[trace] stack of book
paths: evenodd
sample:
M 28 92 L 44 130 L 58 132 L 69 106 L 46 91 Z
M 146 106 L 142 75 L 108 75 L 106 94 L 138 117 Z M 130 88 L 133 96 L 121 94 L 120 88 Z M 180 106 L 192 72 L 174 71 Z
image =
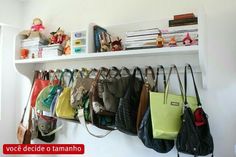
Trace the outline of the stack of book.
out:
M 126 32 L 126 38 L 125 43 L 124 45 L 126 50 L 135 49 L 152 48 L 156 48 L 156 39 L 159 32 L 159 29 L 157 28 L 153 28 L 151 29 L 147 29 L 134 31 Z M 164 46 L 168 46 L 168 44 L 171 38 L 174 37 L 175 37 L 177 44 L 177 46 L 182 46 L 183 44 L 183 40 L 189 32 L 190 37 L 195 40 L 197 41 L 198 39 L 198 26 L 196 25 L 188 25 L 190 26 L 185 26 L 173 27 L 164 29 L 160 29 L 160 30 L 165 41 Z
M 38 53 L 41 46 L 46 45 L 48 44 L 48 40 L 38 37 L 34 37 L 36 38 L 25 39 L 21 41 L 21 46 L 22 48 L 30 50 L 29 51 L 29 58 L 36 58 L 38 57 Z
M 54 45 L 49 45 L 40 47 L 39 58 L 47 58 L 54 57 L 62 55 L 63 51 L 63 47 L 59 44 L 52 44 Z
M 187 25 L 191 25 L 198 24 L 198 18 L 196 17 L 195 16 L 193 13 L 188 13 L 186 14 L 174 15 L 174 19 L 173 20 L 169 20 L 169 27 L 183 26 Z

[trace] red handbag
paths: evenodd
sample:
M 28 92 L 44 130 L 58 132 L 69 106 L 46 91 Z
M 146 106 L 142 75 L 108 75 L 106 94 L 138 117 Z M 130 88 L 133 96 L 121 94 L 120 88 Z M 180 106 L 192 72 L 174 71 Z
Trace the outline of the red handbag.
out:
M 50 72 L 45 71 L 43 72 L 39 72 L 37 78 L 35 80 L 33 87 L 33 91 L 31 97 L 31 107 L 35 107 L 36 100 L 38 95 L 41 91 L 43 88 L 47 87 L 50 83 L 51 82 L 49 78 Z M 54 85 L 59 83 L 59 79 L 58 81 L 57 77 L 54 77 L 54 81 L 53 79 L 52 83 Z

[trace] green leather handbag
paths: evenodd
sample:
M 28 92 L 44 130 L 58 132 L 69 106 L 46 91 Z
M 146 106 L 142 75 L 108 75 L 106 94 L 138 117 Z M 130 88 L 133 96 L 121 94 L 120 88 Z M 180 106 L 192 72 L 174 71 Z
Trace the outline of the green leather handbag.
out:
M 171 140 L 176 139 L 178 133 L 181 125 L 181 117 L 183 108 L 184 100 L 183 89 L 179 74 L 176 66 L 174 65 L 170 67 L 169 75 L 168 76 L 166 88 L 164 93 L 156 92 L 150 92 L 150 99 L 151 115 L 153 131 L 153 136 L 154 138 Z M 169 94 L 169 89 L 170 79 L 171 73 L 173 69 L 176 71 L 181 94 L 180 95 L 174 94 Z M 190 108 L 194 111 L 197 107 L 197 101 L 195 97 L 188 96 L 188 100 L 190 105 Z

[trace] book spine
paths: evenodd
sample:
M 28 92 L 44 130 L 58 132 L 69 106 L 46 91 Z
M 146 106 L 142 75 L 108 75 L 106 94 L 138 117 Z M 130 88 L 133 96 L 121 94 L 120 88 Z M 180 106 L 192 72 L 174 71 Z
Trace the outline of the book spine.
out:
M 197 24 L 198 22 L 197 16 L 196 18 L 185 19 L 175 20 L 169 20 L 169 27 L 173 26 L 177 26 L 189 24 Z

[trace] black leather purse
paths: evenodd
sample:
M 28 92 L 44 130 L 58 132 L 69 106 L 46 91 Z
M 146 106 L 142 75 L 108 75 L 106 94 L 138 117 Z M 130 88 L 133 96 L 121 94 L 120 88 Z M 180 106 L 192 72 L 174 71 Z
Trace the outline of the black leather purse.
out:
M 125 97 L 120 98 L 120 100 L 119 104 L 115 118 L 115 124 L 118 130 L 124 133 L 132 135 L 137 135 L 136 123 L 137 121 L 137 115 L 140 97 L 141 92 L 144 81 L 143 78 L 140 68 L 136 67 L 134 70 L 133 75 L 129 77 L 129 84 L 124 96 Z M 140 74 L 141 75 L 141 79 L 137 78 L 136 76 L 136 72 L 137 70 Z
M 153 138 L 152 127 L 150 107 L 149 101 L 148 100 L 147 105 L 148 106 L 138 130 L 138 136 L 145 146 L 154 150 L 157 152 L 162 153 L 166 153 L 170 151 L 174 146 L 174 142 L 173 140 L 155 139 Z M 158 82 L 159 70 L 160 68 L 163 72 L 164 88 L 166 85 L 166 78 L 164 68 L 165 67 L 161 66 L 157 68 L 156 82 L 155 80 L 155 82 L 154 91 L 158 91 Z
M 190 154 L 195 156 L 204 156 L 210 154 L 213 156 L 214 145 L 212 136 L 211 135 L 207 116 L 202 107 L 200 100 L 194 77 L 192 68 L 189 64 L 185 66 L 185 95 L 184 108 L 184 112 L 182 118 L 182 124 L 181 128 L 177 137 L 176 145 L 178 152 L 183 152 L 181 153 Z M 187 70 L 189 67 L 192 76 L 196 97 L 198 103 L 198 107 L 193 114 L 187 102 Z M 179 153 L 178 154 L 179 157 Z

